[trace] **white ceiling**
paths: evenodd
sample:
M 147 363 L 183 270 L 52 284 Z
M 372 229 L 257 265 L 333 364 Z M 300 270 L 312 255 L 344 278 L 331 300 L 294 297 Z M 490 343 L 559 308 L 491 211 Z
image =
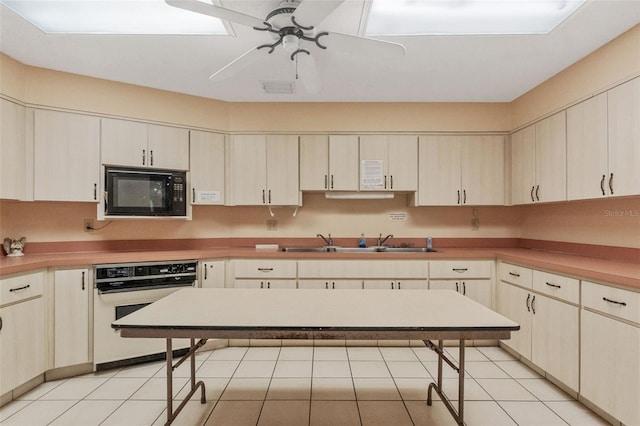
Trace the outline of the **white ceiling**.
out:
M 481 36 L 418 36 L 385 38 L 406 45 L 406 57 L 392 62 L 370 57 L 350 56 L 336 52 L 313 50 L 324 87 L 320 93 L 310 96 L 300 86 L 293 95 L 264 94 L 259 80 L 293 80 L 293 67 L 281 50 L 265 56 L 265 60 L 253 67 L 242 71 L 232 79 L 215 83 L 207 79 L 211 74 L 251 48 L 271 40 L 268 35 L 237 24 L 231 24 L 236 36 L 53 35 L 44 33 L 4 6 L 0 6 L 0 51 L 25 64 L 138 85 L 227 101 L 358 102 L 510 102 L 608 42 L 640 22 L 640 0 L 589 0 L 549 35 Z M 358 34 L 366 0 L 347 0 L 322 23 L 321 30 Z M 226 0 L 221 5 L 262 18 L 279 0 Z

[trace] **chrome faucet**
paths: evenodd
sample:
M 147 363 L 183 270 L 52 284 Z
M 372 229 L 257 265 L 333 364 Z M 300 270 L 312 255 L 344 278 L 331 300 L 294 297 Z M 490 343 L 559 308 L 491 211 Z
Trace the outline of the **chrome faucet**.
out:
M 379 234 L 379 237 L 377 241 L 377 246 L 382 246 L 389 238 L 393 238 L 394 237 L 393 234 L 390 234 L 383 238 L 382 239 L 382 234 Z
M 326 238 L 321 234 L 317 234 L 317 237 L 322 238 L 328 247 L 329 246 L 333 246 L 333 242 L 330 232 L 328 235 L 328 238 Z

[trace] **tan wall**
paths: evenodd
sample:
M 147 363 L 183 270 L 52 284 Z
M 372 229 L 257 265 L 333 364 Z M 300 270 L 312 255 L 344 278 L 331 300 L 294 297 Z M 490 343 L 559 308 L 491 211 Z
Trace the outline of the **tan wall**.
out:
M 588 57 L 509 104 L 366 104 L 228 103 L 25 66 L 0 54 L 0 90 L 2 94 L 36 105 L 40 105 L 235 132 L 246 131 L 266 132 L 467 131 L 488 131 L 509 130 L 531 121 L 640 71 L 639 51 L 640 30 L 638 26 Z M 267 209 L 257 207 L 194 207 L 193 221 L 115 221 L 99 233 L 82 232 L 82 219 L 95 217 L 95 205 L 80 203 L 27 203 L 0 201 L 0 224 L 2 237 L 26 235 L 30 241 L 67 241 L 103 239 L 200 238 L 235 236 L 275 237 L 280 236 L 308 237 L 320 232 L 341 236 L 376 235 L 381 232 L 410 237 L 517 237 L 633 247 L 640 247 L 638 220 L 632 217 L 606 215 L 605 211 L 636 211 L 640 202 L 638 197 L 621 200 L 574 202 L 526 207 L 501 207 L 479 208 L 480 231 L 470 231 L 471 208 L 443 207 L 406 208 L 406 199 L 375 201 L 348 201 L 326 200 L 319 194 L 305 196 L 304 205 L 295 218 L 290 216 L 291 210 L 277 211 L 278 231 L 266 231 Z M 389 222 L 389 212 L 407 212 L 406 222 Z

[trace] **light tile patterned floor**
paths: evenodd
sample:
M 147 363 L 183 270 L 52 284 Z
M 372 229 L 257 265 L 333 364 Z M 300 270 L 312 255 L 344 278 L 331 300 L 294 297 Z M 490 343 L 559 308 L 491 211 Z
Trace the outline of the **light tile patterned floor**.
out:
M 190 401 L 174 423 L 178 425 L 260 425 L 341 425 L 455 425 L 453 419 L 437 396 L 432 406 L 426 406 L 427 386 L 437 371 L 436 355 L 426 348 L 366 347 L 232 347 L 197 354 L 198 378 L 206 383 L 207 404 L 200 404 L 197 396 Z M 165 420 L 165 363 L 158 362 L 45 383 L 0 409 L 0 425 L 60 425 L 64 426 L 115 425 L 163 425 Z M 468 426 L 501 425 L 607 425 L 604 421 L 546 380 L 499 348 L 467 348 L 467 367 L 465 417 Z M 187 392 L 187 369 L 181 366 L 176 372 L 173 389 L 177 400 L 182 400 Z M 457 381 L 452 370 L 446 366 L 445 392 L 452 396 L 457 395 Z M 457 350 L 452 350 L 452 357 L 456 358 Z

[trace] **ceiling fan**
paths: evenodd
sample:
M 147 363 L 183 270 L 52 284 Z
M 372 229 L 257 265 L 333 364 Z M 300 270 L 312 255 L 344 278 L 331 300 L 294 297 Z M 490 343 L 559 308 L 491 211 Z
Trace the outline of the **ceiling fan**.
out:
M 314 94 L 322 91 L 322 81 L 318 73 L 313 55 L 314 50 L 340 51 L 345 53 L 377 57 L 387 59 L 394 59 L 404 55 L 406 49 L 401 44 L 335 32 L 321 31 L 317 28 L 344 0 L 283 0 L 262 19 L 226 8 L 197 0 L 164 0 L 168 5 L 178 8 L 251 27 L 255 30 L 270 34 L 274 41 L 260 45 L 246 52 L 210 76 L 211 81 L 221 81 L 236 75 L 239 71 L 278 49 L 284 50 L 295 66 L 295 78 L 301 82 L 308 93 Z

